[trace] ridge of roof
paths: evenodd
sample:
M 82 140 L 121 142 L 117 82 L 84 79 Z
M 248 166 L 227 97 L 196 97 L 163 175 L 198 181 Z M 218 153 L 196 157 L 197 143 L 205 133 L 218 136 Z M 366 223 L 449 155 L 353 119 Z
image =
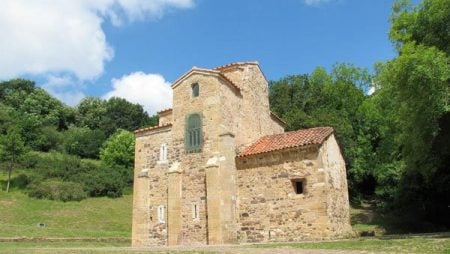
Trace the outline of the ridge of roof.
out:
M 265 136 L 259 139 L 241 152 L 237 157 L 244 157 L 252 155 L 261 154 L 284 149 L 293 148 L 310 145 L 319 145 L 323 143 L 330 135 L 334 133 L 334 129 L 331 127 L 316 127 L 314 128 L 304 129 L 277 134 Z
M 287 122 L 286 122 L 281 118 L 277 115 L 271 111 L 270 110 L 270 115 L 276 120 L 283 124 L 285 127 L 287 124 Z
M 158 129 L 166 127 L 171 127 L 172 125 L 172 123 L 168 123 L 166 124 L 154 126 L 138 129 L 134 131 L 135 134 L 140 133 L 146 131 Z
M 242 65 L 252 64 L 255 65 L 259 65 L 258 61 L 246 61 L 242 62 L 234 62 L 223 65 L 213 68 L 213 70 L 221 70 L 225 69 Z
M 172 108 L 166 108 L 168 109 L 164 109 L 157 112 L 158 115 L 163 114 L 167 112 L 169 112 L 173 110 Z
M 234 88 L 240 91 L 240 88 L 235 83 L 220 72 L 220 71 L 212 69 L 208 69 L 196 67 L 195 66 L 193 67 L 174 82 L 172 83 L 171 87 L 172 89 L 176 87 L 180 82 L 192 73 L 195 72 L 204 72 L 216 75 L 221 78 L 223 79 Z

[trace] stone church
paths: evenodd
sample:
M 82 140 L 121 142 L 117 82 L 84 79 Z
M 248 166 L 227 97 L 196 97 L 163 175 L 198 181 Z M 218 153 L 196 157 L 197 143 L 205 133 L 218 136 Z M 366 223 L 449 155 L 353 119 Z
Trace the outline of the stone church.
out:
M 268 83 L 257 62 L 238 62 L 211 69 L 193 67 L 172 84 L 173 94 L 173 108 L 159 111 L 159 126 L 136 130 L 132 246 L 222 244 L 252 242 L 290 241 L 344 237 L 350 233 L 349 204 L 345 164 L 331 127 L 322 127 L 284 132 L 285 122 L 269 110 Z

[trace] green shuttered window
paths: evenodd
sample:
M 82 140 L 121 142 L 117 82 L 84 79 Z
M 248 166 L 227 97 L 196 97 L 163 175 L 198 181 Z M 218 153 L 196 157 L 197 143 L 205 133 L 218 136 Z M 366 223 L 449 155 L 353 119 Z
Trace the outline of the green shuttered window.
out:
M 202 147 L 202 128 L 201 130 L 202 125 L 201 118 L 200 114 L 195 113 L 188 116 L 186 120 L 186 124 L 185 143 L 186 152 L 200 152 Z

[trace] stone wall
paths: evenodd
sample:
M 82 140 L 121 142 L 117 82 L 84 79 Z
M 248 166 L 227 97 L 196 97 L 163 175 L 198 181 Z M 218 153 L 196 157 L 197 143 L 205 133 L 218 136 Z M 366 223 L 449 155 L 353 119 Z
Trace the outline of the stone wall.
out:
M 236 159 L 237 167 L 238 201 L 240 225 L 240 242 L 291 241 L 328 239 L 347 235 L 351 231 L 348 213 L 349 206 L 346 185 L 345 165 L 332 155 L 336 151 L 332 140 L 324 147 L 313 146 L 275 152 L 240 158 Z M 304 188 L 302 194 L 297 194 L 293 184 L 293 180 L 303 180 Z M 340 181 L 339 188 L 334 188 L 331 184 L 331 175 Z M 324 158 L 328 157 L 329 164 L 324 164 Z
M 227 68 L 223 71 L 225 76 L 231 80 L 240 87 L 240 93 L 238 99 L 228 88 L 227 92 L 224 88 L 222 92 L 225 99 L 223 108 L 224 114 L 234 125 L 230 127 L 232 132 L 236 134 L 236 146 L 238 152 L 242 150 L 249 145 L 261 137 L 267 135 L 283 133 L 284 129 L 282 125 L 270 116 L 268 93 L 268 83 L 257 63 L 246 63 Z
M 222 111 L 224 99 L 222 89 L 232 89 L 226 80 L 221 79 L 216 73 L 206 73 L 193 74 L 174 87 L 174 105 L 173 109 L 174 123 L 172 134 L 174 143 L 180 144 L 180 150 L 184 150 L 185 120 L 186 116 L 193 113 L 200 113 L 202 118 L 203 147 L 201 153 L 183 153 L 178 161 L 182 177 L 182 196 L 181 201 L 182 207 L 179 219 L 182 225 L 178 233 L 179 237 L 177 244 L 189 245 L 194 244 L 217 244 L 229 242 L 231 238 L 236 239 L 236 229 L 229 224 L 235 224 L 236 216 L 223 206 L 231 206 L 232 201 L 231 196 L 236 196 L 230 187 L 233 183 L 229 181 L 230 177 L 229 172 L 235 171 L 234 160 L 235 152 L 232 144 L 222 145 L 229 140 L 222 136 L 228 134 L 224 125 L 226 121 Z M 196 82 L 199 86 L 199 96 L 193 99 L 191 87 Z M 199 218 L 193 220 L 192 215 L 194 204 L 199 210 Z M 223 190 L 231 195 L 221 195 Z M 211 184 L 219 178 L 219 184 Z M 232 153 L 227 152 L 231 147 Z
M 327 184 L 330 190 L 327 199 L 327 214 L 330 219 L 331 232 L 333 237 L 344 237 L 352 234 L 352 231 L 350 223 L 350 218 L 348 190 L 346 175 L 345 162 L 343 158 L 338 144 L 333 134 L 322 145 L 319 151 L 320 156 L 323 161 L 323 166 L 327 173 Z
M 169 109 L 164 111 L 158 114 L 159 118 L 159 125 L 165 125 L 173 122 L 173 117 L 172 110 Z
M 268 97 L 268 83 L 256 62 L 227 68 L 225 75 L 241 89 L 237 89 L 216 71 L 196 69 L 186 74 L 173 85 L 173 110 L 160 112 L 160 125 L 171 123 L 173 125 L 137 132 L 136 136 L 132 246 L 219 244 L 243 242 L 277 241 L 311 239 L 322 239 L 337 236 L 348 229 L 348 207 L 342 207 L 348 200 L 345 172 L 345 166 L 334 138 L 330 139 L 321 147 L 314 146 L 236 159 L 238 152 L 263 136 L 284 132 L 282 124 L 270 115 Z M 201 114 L 203 146 L 201 152 L 187 153 L 185 147 L 186 117 L 193 113 Z M 305 193 L 296 195 L 291 179 L 305 179 Z M 159 157 L 161 144 L 167 144 L 167 160 L 161 162 Z M 192 86 L 196 82 L 199 86 L 199 97 L 192 97 Z M 164 209 L 164 219 L 159 219 L 160 209 Z
M 163 206 L 167 217 L 167 170 L 169 166 L 168 162 L 172 161 L 180 155 L 174 149 L 171 142 L 170 127 L 164 127 L 136 134 L 135 157 L 134 184 L 133 207 L 132 246 L 163 245 L 167 243 L 167 218 L 164 218 L 164 222 L 160 222 L 158 215 L 158 207 Z M 168 161 L 159 161 L 160 148 L 162 144 L 167 144 L 168 148 Z

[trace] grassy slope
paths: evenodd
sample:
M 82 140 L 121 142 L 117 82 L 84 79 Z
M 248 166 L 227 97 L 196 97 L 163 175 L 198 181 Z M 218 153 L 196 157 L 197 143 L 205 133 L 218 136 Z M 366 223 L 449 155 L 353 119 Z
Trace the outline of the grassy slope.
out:
M 30 198 L 25 194 L 19 191 L 15 191 L 8 193 L 0 190 L 0 237 L 130 237 L 131 231 L 132 196 L 128 195 L 121 198 L 114 199 L 106 198 L 91 198 L 78 202 L 61 202 L 46 200 L 39 200 Z M 46 228 L 39 228 L 35 225 L 39 223 L 45 223 Z
M 283 248 L 306 249 L 341 250 L 356 250 L 387 253 L 450 253 L 450 238 L 442 238 L 438 236 L 436 237 L 414 237 L 402 239 L 378 239 L 374 238 L 333 241 L 302 243 L 290 243 L 268 244 L 258 244 L 251 246 L 257 248 Z
M 127 195 L 119 199 L 101 198 L 91 198 L 78 202 L 62 202 L 46 200 L 39 200 L 30 198 L 20 190 L 13 190 L 10 194 L 0 190 L 0 237 L 92 237 L 96 238 L 103 237 L 130 237 L 131 227 L 132 195 Z M 450 253 L 450 239 L 448 235 L 444 237 L 418 237 L 402 239 L 357 239 L 328 242 L 302 243 L 258 244 L 251 246 L 259 248 L 281 248 L 318 249 L 361 250 L 380 252 L 411 253 Z M 0 243 L 0 252 L 15 252 L 22 249 L 26 253 L 26 248 L 39 248 L 46 247 L 61 248 L 92 247 L 94 252 L 102 250 L 95 249 L 99 247 L 129 246 L 129 242 L 120 242 L 114 243 L 69 241 L 71 242 L 40 242 Z M 373 210 L 362 208 L 360 209 L 352 209 L 352 221 L 355 230 L 376 230 L 379 226 L 372 217 Z M 37 228 L 36 223 L 46 223 L 46 228 Z M 6 176 L 5 172 L 0 172 L 0 180 Z M 70 253 L 62 249 L 58 250 L 63 253 Z

